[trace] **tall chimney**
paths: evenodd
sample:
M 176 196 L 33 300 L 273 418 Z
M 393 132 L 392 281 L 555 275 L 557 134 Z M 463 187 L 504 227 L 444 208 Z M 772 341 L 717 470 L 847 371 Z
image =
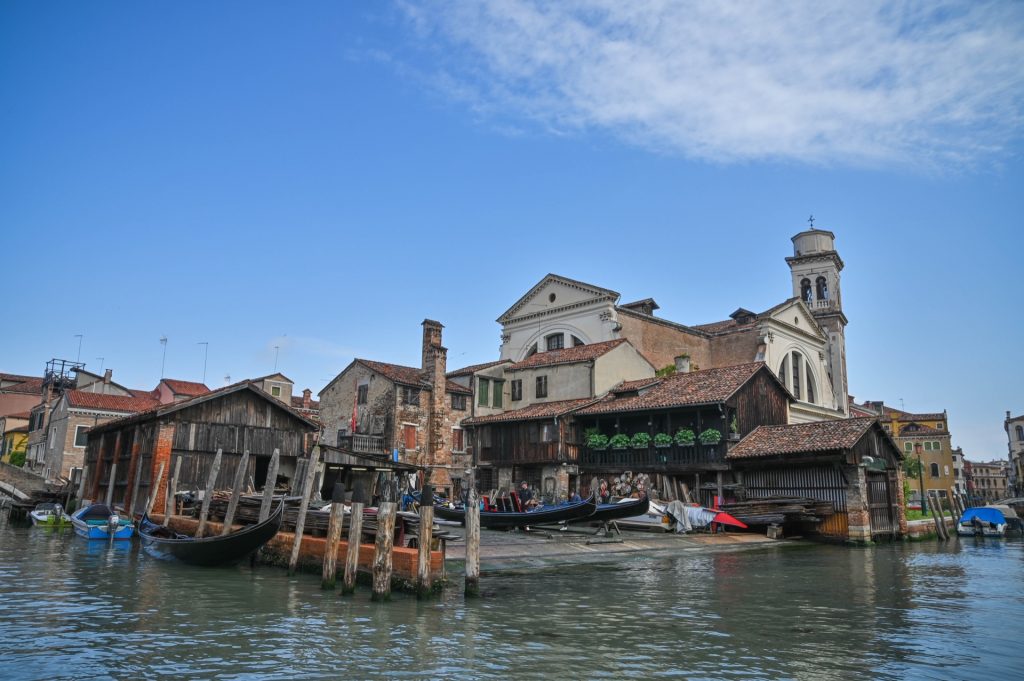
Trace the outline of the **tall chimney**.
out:
M 423 328 L 422 351 L 422 363 L 421 367 L 424 372 L 432 373 L 432 368 L 431 364 L 433 356 L 433 348 L 441 347 L 442 343 L 442 333 L 443 325 L 439 322 L 429 319 L 425 319 L 422 323 Z
M 103 378 L 103 384 L 107 384 L 111 383 L 112 375 L 112 369 L 108 369 L 105 370 Z
M 311 404 L 311 391 L 308 387 L 302 391 L 302 404 L 304 408 L 309 409 Z

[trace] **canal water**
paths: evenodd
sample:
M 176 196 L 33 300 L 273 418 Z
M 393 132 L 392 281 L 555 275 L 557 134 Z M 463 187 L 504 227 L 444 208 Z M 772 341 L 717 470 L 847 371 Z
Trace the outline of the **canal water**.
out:
M 133 543 L 89 543 L 68 531 L 56 533 L 12 523 L 0 513 L 0 679 L 127 679 L 142 678 L 307 679 L 445 678 L 548 679 L 1024 679 L 1024 546 L 1020 540 L 974 540 L 884 545 L 863 549 L 792 543 L 730 552 L 694 552 L 532 572 L 484 574 L 484 598 L 467 602 L 457 587 L 429 603 L 396 594 L 390 603 L 372 603 L 365 588 L 351 599 L 320 590 L 318 575 L 287 577 L 284 571 L 269 567 L 200 569 L 154 560 Z

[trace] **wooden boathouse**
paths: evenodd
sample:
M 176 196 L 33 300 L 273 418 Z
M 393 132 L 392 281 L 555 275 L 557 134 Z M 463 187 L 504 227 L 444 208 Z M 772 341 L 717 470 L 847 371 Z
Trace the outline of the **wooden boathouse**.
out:
M 215 453 L 222 449 L 222 460 L 214 489 L 231 488 L 244 451 L 250 455 L 246 480 L 258 489 L 266 483 L 269 461 L 275 449 L 280 453 L 280 465 L 277 477 L 271 484 L 290 483 L 295 479 L 297 465 L 309 457 L 305 444 L 308 434 L 317 430 L 316 424 L 280 400 L 263 391 L 250 381 L 244 381 L 190 399 L 158 406 L 131 416 L 111 421 L 89 430 L 85 458 L 84 498 L 103 501 L 109 495 L 114 503 L 140 513 L 163 467 L 163 482 L 156 491 L 155 507 L 163 508 L 166 482 L 179 458 L 181 462 L 178 490 L 200 489 L 205 486 Z
M 831 503 L 835 512 L 813 525 L 804 528 L 806 532 L 832 539 L 864 542 L 879 538 L 905 536 L 907 531 L 903 493 L 902 452 L 874 417 L 865 417 L 800 424 L 758 427 L 727 453 L 726 457 L 742 487 L 746 500 L 770 497 L 804 497 Z

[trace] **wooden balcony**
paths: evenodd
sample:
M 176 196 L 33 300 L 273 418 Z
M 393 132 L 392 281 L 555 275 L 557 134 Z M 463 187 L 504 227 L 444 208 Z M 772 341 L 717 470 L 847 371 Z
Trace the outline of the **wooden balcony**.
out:
M 386 455 L 388 452 L 383 436 L 358 434 L 343 436 L 338 438 L 338 447 L 355 453 L 366 454 Z
M 501 449 L 494 447 L 485 447 L 480 450 L 480 462 L 498 465 L 511 465 L 557 463 L 565 462 L 576 463 L 581 449 L 579 445 L 568 443 L 561 443 L 561 450 L 558 442 L 535 443 L 520 447 L 512 447 Z
M 672 470 L 695 470 L 705 468 L 726 468 L 725 457 L 727 446 L 724 441 L 716 445 L 703 445 L 698 443 L 690 446 L 672 445 L 664 448 L 652 446 L 640 449 L 615 449 L 609 448 L 601 450 L 582 448 L 579 462 L 581 466 L 598 469 L 671 471 Z

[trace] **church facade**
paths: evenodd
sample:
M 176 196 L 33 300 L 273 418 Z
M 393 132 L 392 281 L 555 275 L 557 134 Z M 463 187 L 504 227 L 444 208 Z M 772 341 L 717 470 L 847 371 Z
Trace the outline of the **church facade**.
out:
M 616 340 L 627 339 L 654 368 L 672 373 L 677 366 L 698 369 L 720 368 L 751 362 L 765 362 L 795 398 L 790 410 L 790 422 L 799 423 L 848 417 L 845 336 L 846 318 L 842 310 L 840 273 L 844 265 L 834 247 L 834 233 L 814 228 L 793 236 L 793 256 L 786 258 L 791 274 L 792 297 L 760 313 L 739 307 L 728 319 L 707 324 L 687 325 L 657 317 L 658 304 L 650 298 L 622 305 L 617 291 L 552 274 L 546 276 L 496 320 L 502 325 L 501 361 L 522 362 L 534 354 Z

